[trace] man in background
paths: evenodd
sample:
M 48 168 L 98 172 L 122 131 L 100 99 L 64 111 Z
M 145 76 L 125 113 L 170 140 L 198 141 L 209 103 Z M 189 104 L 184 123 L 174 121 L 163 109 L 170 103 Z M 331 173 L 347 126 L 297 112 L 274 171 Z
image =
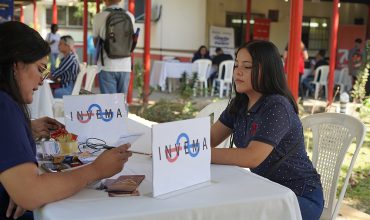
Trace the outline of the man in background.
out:
M 358 38 L 356 39 L 355 40 L 355 44 L 353 48 L 349 51 L 348 58 L 348 67 L 349 73 L 352 77 L 352 83 L 354 84 L 357 79 L 360 69 L 362 65 L 365 61 L 365 51 L 361 49 L 362 39 Z
M 79 72 L 79 63 L 77 55 L 74 52 L 74 41 L 72 37 L 68 35 L 61 37 L 59 43 L 59 51 L 63 54 L 63 58 L 62 58 L 59 66 L 56 70 L 51 73 L 53 79 L 61 84 L 61 88 L 54 89 L 54 98 L 61 98 L 65 95 L 71 95 L 77 76 Z
M 310 74 L 307 76 L 302 80 L 302 87 L 309 91 L 310 94 L 313 94 L 315 90 L 314 86 L 310 83 L 314 78 L 315 74 L 315 70 L 319 67 L 325 65 L 329 65 L 329 64 L 325 59 L 325 57 L 326 51 L 322 49 L 321 50 L 320 49 L 316 55 L 315 60 L 311 65 Z
M 107 56 L 107 52 L 103 49 L 101 54 L 99 52 L 98 65 L 101 69 L 100 73 L 98 74 L 99 82 L 101 93 L 106 94 L 119 93 L 123 93 L 127 94 L 129 84 L 130 80 L 130 74 L 132 66 L 131 57 L 117 58 L 114 59 Z M 107 17 L 110 14 L 109 9 L 123 9 L 119 4 L 121 0 L 105 0 L 106 9 L 96 15 L 93 20 L 93 30 L 94 44 L 98 47 L 102 46 L 99 41 L 105 41 L 106 28 L 105 26 Z M 133 25 L 135 23 L 134 16 L 130 13 L 126 11 L 126 12 L 130 17 Z
M 233 60 L 233 57 L 230 55 L 223 52 L 222 48 L 218 47 L 217 47 L 215 51 L 216 53 L 217 54 L 213 57 L 212 62 L 213 68 L 211 69 L 215 71 L 210 75 L 210 76 L 208 80 L 208 84 L 211 85 L 213 84 L 214 79 L 218 77 L 218 69 L 220 64 L 224 61 L 229 60 Z M 224 74 L 224 72 L 225 70 L 222 70 L 222 78 Z
M 51 32 L 47 34 L 46 41 L 49 43 L 51 50 L 49 58 L 50 60 L 51 66 L 50 68 L 52 72 L 55 70 L 56 66 L 56 61 L 59 55 L 59 51 L 58 47 L 60 39 L 60 35 L 57 33 L 58 29 L 58 25 L 56 24 L 52 24 L 51 27 Z

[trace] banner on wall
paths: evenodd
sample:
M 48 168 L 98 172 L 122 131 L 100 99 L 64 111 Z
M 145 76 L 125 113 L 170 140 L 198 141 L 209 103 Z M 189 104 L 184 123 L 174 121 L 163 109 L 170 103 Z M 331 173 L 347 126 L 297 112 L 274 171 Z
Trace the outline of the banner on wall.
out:
M 209 43 L 210 41 L 210 55 L 215 55 L 215 50 L 218 46 L 219 47 L 223 49 L 224 53 L 229 54 L 233 56 L 234 54 L 235 49 L 234 30 L 233 28 L 225 27 L 210 26 L 210 35 L 209 33 L 210 38 Z
M 210 180 L 210 163 L 211 157 L 210 134 L 210 117 L 199 118 L 153 125 L 152 130 L 152 147 L 153 169 L 153 196 L 155 197 L 198 184 L 205 183 Z
M 360 38 L 363 41 L 361 46 L 362 50 L 365 46 L 366 26 L 364 25 L 341 25 L 339 26 L 338 35 L 338 42 L 337 51 L 336 68 L 342 68 L 347 66 L 348 65 L 348 61 L 349 51 L 353 48 L 355 43 L 354 43 L 356 38 Z
M 8 21 L 12 20 L 13 16 L 14 8 L 14 1 L 12 0 L 0 0 L 0 23 L 5 22 L 3 21 Z
M 270 19 L 260 18 L 256 18 L 254 19 L 253 40 L 264 40 L 268 41 L 269 39 L 270 27 L 270 23 L 271 23 Z
M 63 96 L 66 129 L 70 132 L 78 135 L 78 142 L 84 142 L 89 138 L 95 138 L 103 140 L 110 146 L 118 146 L 126 141 L 132 144 L 132 140 L 128 141 L 130 135 L 127 130 L 126 126 L 128 118 L 124 94 L 103 94 L 91 95 L 69 96 Z

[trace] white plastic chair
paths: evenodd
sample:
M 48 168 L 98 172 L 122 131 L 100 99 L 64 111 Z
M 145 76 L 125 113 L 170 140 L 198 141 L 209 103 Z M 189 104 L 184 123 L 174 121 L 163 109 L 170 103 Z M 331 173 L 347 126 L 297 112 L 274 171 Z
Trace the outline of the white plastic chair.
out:
M 200 87 L 202 90 L 204 96 L 207 96 L 208 94 L 207 75 L 210 71 L 211 69 L 212 61 L 208 59 L 199 59 L 195 61 L 194 62 L 195 68 L 194 68 L 197 73 L 197 79 L 195 83 L 194 82 L 193 92 L 193 96 L 196 96 L 196 91 L 198 87 L 198 84 L 202 85 Z
M 211 124 L 213 124 L 217 121 L 221 114 L 226 108 L 228 104 L 228 100 L 225 99 L 220 101 L 214 102 L 208 105 L 201 110 L 196 116 L 197 118 L 202 117 L 211 116 Z M 217 147 L 222 148 L 227 148 L 229 147 L 230 137 L 228 137 L 228 138 L 218 145 Z
M 80 71 L 77 76 L 72 92 L 71 96 L 72 95 L 78 95 L 80 90 L 82 86 L 83 78 L 86 73 L 86 63 L 80 63 Z
M 324 65 L 319 67 L 315 70 L 314 76 L 314 80 L 309 83 L 313 84 L 315 87 L 315 99 L 318 99 L 319 92 L 321 88 L 321 87 L 325 87 L 325 98 L 327 98 L 328 92 L 328 88 L 327 83 L 329 72 L 329 67 L 328 65 Z M 306 95 L 307 97 L 308 95 L 308 90 Z M 318 78 L 319 77 L 321 78 Z
M 337 113 L 321 113 L 308 116 L 302 119 L 302 124 L 304 129 L 309 129 L 312 131 L 313 145 L 312 161 L 314 166 L 320 175 L 324 193 L 324 199 L 325 201 L 323 213 L 320 219 L 335 219 L 339 211 L 341 203 L 344 197 L 350 176 L 361 146 L 362 146 L 366 132 L 366 128 L 364 124 L 356 118 L 349 115 Z M 336 195 L 338 179 L 345 155 L 349 147 L 353 141 L 353 139 L 356 139 L 356 148 L 351 160 L 344 182 L 337 200 L 336 199 Z
M 214 91 L 217 84 L 219 85 L 219 97 L 222 98 L 224 90 L 226 90 L 226 97 L 228 97 L 231 89 L 232 83 L 233 71 L 234 65 L 234 61 L 232 60 L 228 60 L 220 63 L 218 70 L 218 78 L 214 80 L 212 85 L 211 96 L 215 95 L 214 94 Z M 222 78 L 222 70 L 225 69 L 224 76 L 224 78 Z
M 351 77 L 349 76 L 349 72 L 348 67 L 345 67 L 341 69 L 340 72 L 336 73 L 335 78 L 335 85 L 341 86 L 340 87 L 340 94 L 342 94 L 342 93 L 350 90 L 351 88 L 352 83 L 351 81 Z
M 98 69 L 97 65 L 89 65 L 88 67 L 87 65 L 86 72 L 86 79 L 84 89 L 91 92 L 92 88 L 95 78 L 96 75 L 98 71 Z
M 83 78 L 86 73 L 86 63 L 80 63 L 79 68 L 80 66 L 80 71 L 77 76 L 71 95 L 78 95 L 82 85 Z M 53 107 L 54 117 L 64 117 L 64 106 L 63 99 L 59 98 L 54 98 L 54 102 Z

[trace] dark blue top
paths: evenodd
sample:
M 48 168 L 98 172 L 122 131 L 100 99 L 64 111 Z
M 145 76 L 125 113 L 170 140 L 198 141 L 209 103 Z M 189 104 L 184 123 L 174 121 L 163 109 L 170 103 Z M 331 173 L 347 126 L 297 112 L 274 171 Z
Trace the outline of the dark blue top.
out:
M 36 158 L 36 146 L 24 115 L 15 101 L 6 93 L 0 90 L 0 161 L 0 173 L 4 171 L 20 164 L 31 162 L 37 163 Z M 4 218 L 9 201 L 9 196 L 0 182 L 0 219 Z
M 241 109 L 236 117 L 229 114 L 226 109 L 221 115 L 219 121 L 229 128 L 233 129 L 234 141 L 235 146 L 239 148 L 244 148 L 248 146 L 251 141 L 259 141 L 273 146 L 273 150 L 263 162 L 255 168 L 251 169 L 251 171 L 264 177 L 273 164 L 282 157 L 294 147 L 299 147 L 299 149 L 284 161 L 274 174 L 271 175 L 270 180 L 274 181 L 291 189 L 296 194 L 300 196 L 310 192 L 317 188 L 321 188 L 320 177 L 314 168 L 307 155 L 304 142 L 303 130 L 300 119 L 288 99 L 280 95 L 271 95 L 267 96 L 262 96 L 249 111 Z

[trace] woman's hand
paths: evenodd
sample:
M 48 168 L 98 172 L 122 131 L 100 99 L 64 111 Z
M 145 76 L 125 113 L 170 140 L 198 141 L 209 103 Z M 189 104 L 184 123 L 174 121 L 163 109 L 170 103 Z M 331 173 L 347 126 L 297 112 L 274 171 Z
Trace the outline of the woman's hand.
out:
M 12 199 L 10 197 L 9 202 L 9 204 L 6 212 L 6 216 L 7 218 L 11 218 L 11 216 L 13 212 L 14 211 L 13 219 L 17 219 L 17 218 L 22 216 L 25 212 L 26 210 L 14 203 Z M 15 209 L 15 211 L 13 210 Z
M 132 156 L 132 153 L 127 149 L 129 149 L 131 145 L 129 144 L 125 144 L 118 147 L 109 150 L 105 150 L 102 154 L 97 157 L 96 159 L 92 164 L 93 168 L 94 166 L 94 171 L 96 172 L 99 179 L 107 178 L 112 176 L 119 172 L 123 169 L 124 164 L 128 161 L 128 158 Z
M 53 130 L 55 130 L 64 127 L 64 125 L 60 123 L 56 120 L 48 117 L 41 117 L 43 118 L 36 119 L 31 121 L 31 127 L 33 135 L 34 138 L 37 139 L 45 137 L 46 138 L 50 137 L 50 131 Z

